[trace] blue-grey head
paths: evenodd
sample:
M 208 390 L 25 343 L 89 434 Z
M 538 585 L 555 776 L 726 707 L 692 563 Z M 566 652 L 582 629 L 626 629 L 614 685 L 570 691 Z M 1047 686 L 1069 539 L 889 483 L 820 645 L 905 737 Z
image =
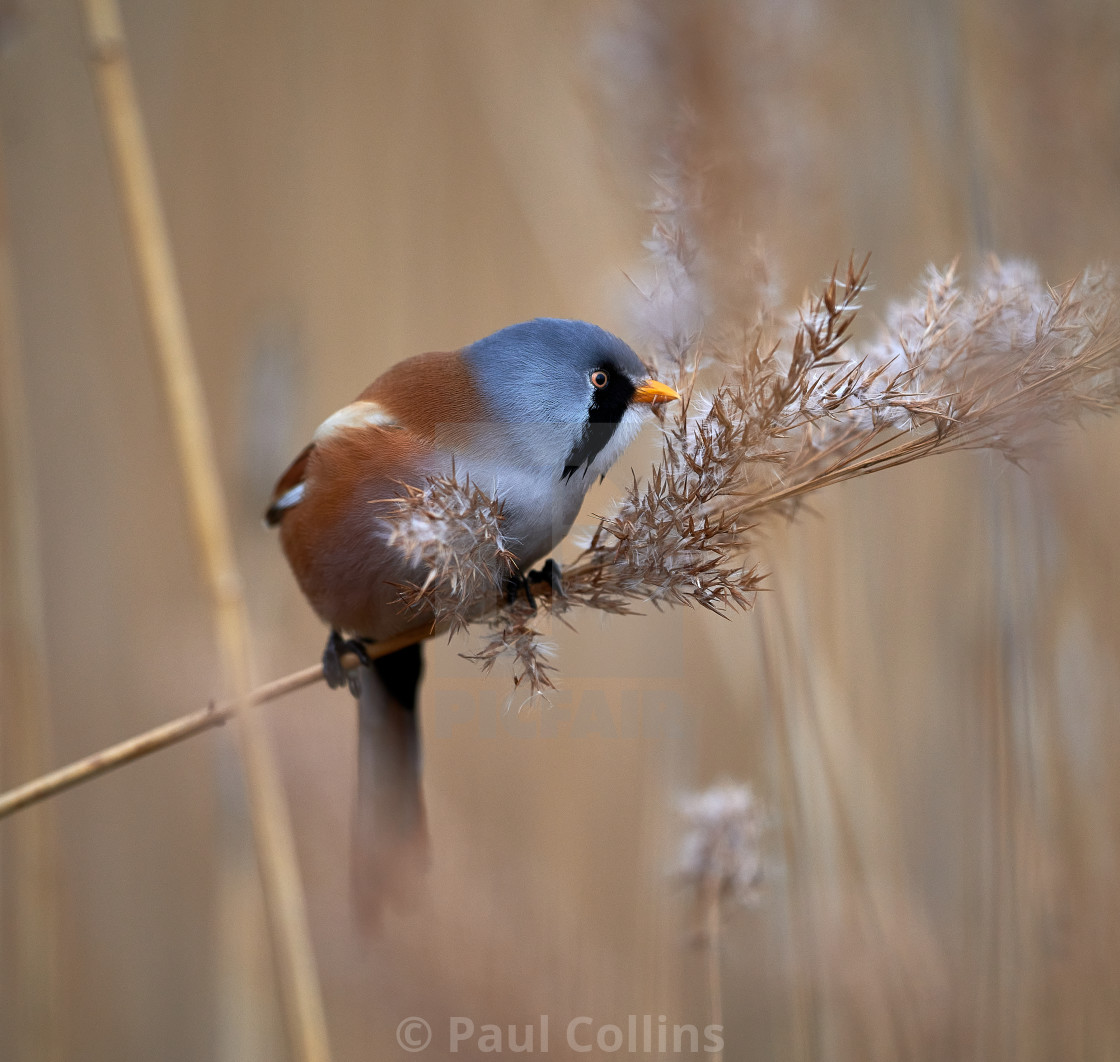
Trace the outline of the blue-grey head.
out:
M 626 343 L 598 326 L 575 320 L 541 318 L 503 328 L 462 351 L 491 417 L 490 440 L 499 448 L 517 447 L 519 458 L 567 482 L 605 474 L 640 427 L 643 413 L 656 404 L 680 397 L 674 389 L 651 378 L 648 369 Z

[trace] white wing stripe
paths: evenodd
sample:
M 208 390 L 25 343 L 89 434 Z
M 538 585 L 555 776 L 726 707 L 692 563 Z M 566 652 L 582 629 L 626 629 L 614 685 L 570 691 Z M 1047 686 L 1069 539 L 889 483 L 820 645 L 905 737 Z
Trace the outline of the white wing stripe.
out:
M 380 404 L 370 401 L 357 401 L 342 408 L 326 419 L 316 430 L 312 441 L 317 442 L 341 430 L 368 427 L 389 427 L 398 426 L 395 420 Z
M 291 488 L 275 501 L 271 508 L 277 511 L 285 511 L 295 506 L 302 500 L 305 490 L 305 483 L 301 482 Z

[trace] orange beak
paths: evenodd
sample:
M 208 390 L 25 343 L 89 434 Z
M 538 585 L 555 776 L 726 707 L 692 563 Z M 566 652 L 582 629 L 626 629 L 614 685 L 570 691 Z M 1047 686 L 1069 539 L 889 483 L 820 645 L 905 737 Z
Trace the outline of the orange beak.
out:
M 681 399 L 679 393 L 673 388 L 651 378 L 645 381 L 637 388 L 633 397 L 633 402 L 655 405 L 661 403 Z

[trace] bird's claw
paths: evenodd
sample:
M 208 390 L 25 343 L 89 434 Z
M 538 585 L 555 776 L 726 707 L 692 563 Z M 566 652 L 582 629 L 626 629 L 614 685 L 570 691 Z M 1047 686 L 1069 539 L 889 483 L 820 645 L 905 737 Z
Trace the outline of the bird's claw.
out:
M 527 580 L 531 583 L 543 583 L 550 587 L 553 594 L 562 597 L 564 593 L 563 588 L 562 572 L 560 564 L 552 558 L 548 558 L 540 570 L 532 570 L 528 573 Z
M 526 574 L 518 572 L 507 577 L 505 584 L 506 603 L 512 606 L 520 593 L 524 593 L 525 599 L 531 609 L 536 610 L 537 602 L 532 589 L 532 584 L 543 584 L 549 588 L 553 595 L 563 596 L 563 589 L 560 565 L 550 557 L 539 570 L 531 570 Z
M 363 666 L 372 667 L 373 661 L 369 656 L 364 643 L 359 639 L 344 639 L 337 631 L 332 630 L 323 653 L 322 661 L 324 678 L 330 688 L 335 689 L 347 686 L 352 695 L 358 698 L 360 691 L 360 681 L 357 669 L 346 670 L 342 664 L 342 657 L 349 653 L 356 655 Z
M 531 609 L 536 610 L 536 602 L 529 585 L 529 581 L 523 573 L 519 571 L 508 575 L 504 585 L 506 604 L 512 606 L 515 602 L 519 594 L 523 592 L 527 603 Z

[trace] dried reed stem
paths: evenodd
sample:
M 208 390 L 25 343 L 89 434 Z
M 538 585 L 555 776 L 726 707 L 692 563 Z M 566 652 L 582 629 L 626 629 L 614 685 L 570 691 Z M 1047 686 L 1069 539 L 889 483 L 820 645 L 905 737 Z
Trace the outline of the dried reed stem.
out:
M 220 704 L 212 704 L 82 758 L 68 765 L 0 794 L 0 819 L 79 784 L 89 781 L 110 771 L 229 721 L 243 709 L 267 703 L 320 681 L 323 676 L 321 665 L 315 665 L 261 685 L 239 698 Z M 432 629 L 419 629 L 369 647 L 368 655 L 374 659 L 434 635 Z M 349 669 L 359 665 L 357 657 L 347 654 L 342 657 L 343 666 Z
M 820 999 L 816 982 L 802 972 L 813 969 L 812 909 L 807 893 L 809 859 L 806 852 L 807 824 L 807 801 L 802 782 L 791 707 L 795 702 L 794 684 L 801 676 L 785 665 L 789 659 L 802 660 L 799 654 L 787 655 L 781 650 L 786 638 L 780 597 L 775 607 L 762 610 L 760 644 L 765 685 L 764 701 L 771 716 L 778 764 L 777 775 L 782 813 L 779 817 L 784 865 L 789 869 L 789 886 L 785 891 L 788 946 L 798 972 L 792 979 L 789 1036 L 790 1058 L 795 1062 L 807 1062 L 818 1057 Z
M 228 687 L 239 697 L 252 688 L 247 614 L 206 409 L 150 155 L 128 60 L 122 22 L 116 0 L 82 0 L 101 114 L 127 223 L 147 321 L 164 384 L 189 509 L 209 589 L 223 669 Z M 291 829 L 278 775 L 262 726 L 252 712 L 240 712 L 237 730 L 266 905 L 278 963 L 290 1043 L 298 1058 L 318 1061 L 330 1058 L 324 1012 Z
M 706 952 L 709 1005 L 709 1024 L 723 1032 L 724 1028 L 723 1009 L 722 966 L 721 960 L 722 956 L 721 937 L 722 927 L 721 912 L 718 893 L 714 892 L 707 901 Z M 713 1062 L 723 1062 L 723 1046 L 711 1054 Z
M 49 764 L 51 743 L 50 702 L 46 671 L 48 653 L 38 541 L 38 514 L 16 312 L 16 300 L 7 225 L 3 160 L 0 155 L 0 675 L 3 679 L 5 705 L 0 733 L 0 777 L 36 775 Z M 45 809 L 15 826 L 5 838 L 0 866 L 0 944 L 6 957 L 2 990 L 14 1016 L 12 1046 L 17 1057 L 51 1060 L 62 1058 L 62 1017 L 59 1004 L 59 927 L 60 909 L 57 825 L 53 813 Z
M 225 723 L 241 708 L 273 699 L 322 679 L 322 665 L 300 671 L 259 688 L 243 699 L 220 705 L 211 705 L 102 750 L 0 795 L 0 818 L 161 749 L 166 748 L 196 734 Z
M 709 1004 L 710 1024 L 723 1031 L 722 942 L 722 921 L 729 908 L 753 902 L 763 871 L 760 841 L 764 826 L 763 816 L 749 787 L 722 782 L 703 792 L 683 796 L 679 802 L 679 811 L 688 824 L 678 858 L 678 872 L 694 887 L 701 921 L 701 943 L 704 947 Z M 712 1056 L 722 1061 L 723 1051 L 721 1046 Z

